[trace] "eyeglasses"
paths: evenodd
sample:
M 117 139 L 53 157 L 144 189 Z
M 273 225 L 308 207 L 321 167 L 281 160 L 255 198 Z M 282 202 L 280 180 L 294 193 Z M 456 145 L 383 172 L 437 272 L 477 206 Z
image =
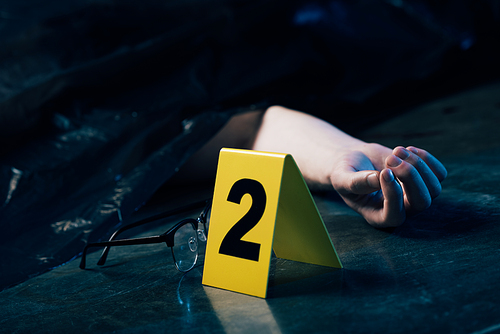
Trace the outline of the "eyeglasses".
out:
M 182 272 L 187 272 L 193 268 L 196 264 L 199 256 L 198 247 L 198 240 L 205 242 L 208 234 L 208 221 L 207 217 L 211 207 L 211 200 L 191 204 L 180 208 L 144 219 L 122 227 L 114 232 L 108 241 L 91 243 L 87 244 L 83 250 L 80 265 L 80 269 L 85 269 L 86 263 L 86 255 L 89 248 L 94 247 L 105 247 L 105 248 L 97 264 L 104 266 L 111 246 L 139 245 L 144 244 L 165 243 L 170 247 L 175 265 L 178 270 Z M 156 236 L 128 239 L 114 240 L 118 235 L 127 230 L 183 212 L 190 211 L 202 206 L 204 203 L 205 207 L 197 219 L 189 218 L 180 221 L 166 232 L 160 235 Z

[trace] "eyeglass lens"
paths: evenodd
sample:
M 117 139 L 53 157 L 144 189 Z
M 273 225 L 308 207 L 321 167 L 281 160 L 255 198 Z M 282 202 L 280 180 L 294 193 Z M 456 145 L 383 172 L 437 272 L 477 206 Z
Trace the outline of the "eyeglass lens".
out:
M 182 226 L 175 232 L 174 237 L 174 245 L 172 248 L 172 252 L 177 266 L 180 271 L 187 271 L 191 269 L 196 263 L 198 255 L 198 250 L 197 231 L 192 223 L 189 223 Z

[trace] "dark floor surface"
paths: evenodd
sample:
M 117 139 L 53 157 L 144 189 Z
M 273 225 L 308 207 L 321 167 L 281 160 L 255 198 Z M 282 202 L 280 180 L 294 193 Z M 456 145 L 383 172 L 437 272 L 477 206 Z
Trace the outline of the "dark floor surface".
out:
M 443 161 L 449 172 L 441 195 L 427 211 L 409 219 L 400 227 L 388 230 L 376 230 L 332 196 L 315 195 L 315 199 L 344 267 L 336 270 L 273 258 L 268 299 L 263 299 L 203 286 L 201 282 L 202 266 L 184 276 L 175 269 L 168 249 L 160 244 L 113 249 L 105 267 L 95 266 L 99 253 L 90 254 L 88 261 L 89 270 L 80 270 L 76 260 L 0 293 L 0 333 L 82 332 L 103 333 L 113 332 L 122 333 L 151 332 L 158 333 L 398 333 L 500 333 L 500 144 L 500 83 L 493 83 L 430 101 L 360 133 L 360 138 L 390 146 L 413 145 L 426 148 Z M 163 232 L 168 227 L 157 227 L 147 235 Z M 160 204 L 149 206 L 152 212 L 163 209 Z

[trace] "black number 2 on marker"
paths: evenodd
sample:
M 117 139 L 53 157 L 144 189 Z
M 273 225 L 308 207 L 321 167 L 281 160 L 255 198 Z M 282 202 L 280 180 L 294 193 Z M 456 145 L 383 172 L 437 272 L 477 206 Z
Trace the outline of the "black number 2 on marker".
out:
M 218 253 L 222 254 L 250 260 L 259 261 L 260 244 L 252 242 L 241 240 L 251 229 L 255 227 L 260 220 L 264 212 L 266 204 L 266 193 L 261 183 L 252 179 L 240 179 L 234 183 L 229 192 L 227 200 L 233 203 L 240 204 L 242 198 L 245 194 L 249 194 L 252 198 L 252 205 L 249 210 L 228 232 L 221 243 Z

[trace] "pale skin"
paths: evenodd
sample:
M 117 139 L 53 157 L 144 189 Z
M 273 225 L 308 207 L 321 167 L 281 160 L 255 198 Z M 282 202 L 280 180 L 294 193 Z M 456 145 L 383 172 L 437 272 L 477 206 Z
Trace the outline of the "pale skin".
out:
M 371 225 L 378 228 L 399 226 L 404 222 L 408 213 L 420 212 L 428 208 L 441 191 L 441 183 L 446 177 L 447 171 L 440 161 L 423 149 L 411 146 L 407 147 L 398 146 L 393 149 L 377 144 L 364 142 L 345 133 L 327 122 L 305 113 L 278 106 L 273 106 L 264 111 L 254 111 L 234 116 L 220 132 L 187 162 L 178 174 L 180 178 L 196 179 L 214 177 L 219 149 L 223 147 L 244 148 L 262 151 L 288 153 L 292 155 L 310 188 L 314 190 L 334 190 L 340 195 L 347 205 L 360 214 Z

